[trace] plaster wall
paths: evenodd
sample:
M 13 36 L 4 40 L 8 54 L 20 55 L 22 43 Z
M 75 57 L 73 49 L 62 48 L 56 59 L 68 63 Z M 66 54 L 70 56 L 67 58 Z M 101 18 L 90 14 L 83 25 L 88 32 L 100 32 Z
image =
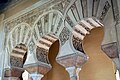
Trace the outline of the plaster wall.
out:
M 101 29 L 97 29 L 99 30 L 93 30 L 93 32 L 92 34 L 87 36 L 85 39 L 83 44 L 84 46 L 85 51 L 88 55 L 90 57 L 87 63 L 83 66 L 81 71 L 79 75 L 80 75 L 80 80 L 115 80 L 115 74 L 114 74 L 115 72 L 113 66 L 112 60 L 109 59 L 105 54 L 106 53 L 103 53 L 100 47 L 101 43 L 103 39 L 103 30 Z M 44 78 L 41 80 L 69 80 L 69 76 L 67 72 L 64 68 L 55 61 L 55 58 L 57 55 L 59 47 L 57 46 L 60 44 L 56 43 L 55 42 L 54 46 L 51 47 L 49 58 L 50 58 L 50 63 L 51 63 L 53 67 L 51 71 L 46 74 Z M 27 0 L 23 2 L 18 5 L 17 5 L 14 7 L 4 12 L 3 14 L 5 14 L 5 19 L 9 18 L 10 16 L 14 15 L 20 11 L 21 11 L 30 6 L 40 0 Z M 111 13 L 105 20 L 108 21 L 108 22 L 105 22 L 105 26 L 109 26 L 104 28 L 106 29 L 105 34 L 107 36 L 104 40 L 103 44 L 107 42 L 117 41 L 116 40 L 115 41 L 116 37 L 114 38 L 109 37 L 111 36 L 111 29 L 113 29 L 112 32 L 116 31 L 114 30 L 116 29 L 112 28 L 114 24 L 109 24 L 109 22 L 112 22 L 113 22 L 113 19 L 111 19 L 112 15 Z M 2 41 L 3 34 L 1 31 L 0 36 Z M 0 59 L 1 57 L 3 58 L 0 52 Z M 1 43 L 0 45 L 0 49 L 2 47 Z M 0 31 L 3 29 L 0 27 L 1 28 Z M 109 29 L 107 28 L 110 27 Z M 115 35 L 114 33 L 113 35 Z M 94 35 L 95 34 L 97 35 Z

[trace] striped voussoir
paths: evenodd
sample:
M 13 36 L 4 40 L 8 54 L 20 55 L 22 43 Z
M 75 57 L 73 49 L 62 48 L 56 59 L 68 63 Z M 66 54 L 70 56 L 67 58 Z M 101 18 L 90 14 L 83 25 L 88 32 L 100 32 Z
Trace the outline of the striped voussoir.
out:
M 95 28 L 98 27 L 102 27 L 103 25 L 104 24 L 100 23 L 100 21 L 95 18 L 86 18 L 88 19 L 81 20 L 78 24 L 74 26 L 73 31 L 74 32 L 72 32 L 74 37 L 76 37 L 80 39 L 80 41 L 82 41 L 86 35 L 86 34 L 90 34 L 90 31 Z
M 26 59 L 27 53 L 27 49 L 25 45 L 23 44 L 18 44 L 12 51 L 10 55 L 10 62 L 11 66 L 15 67 L 19 67 L 22 68 L 24 63 Z
M 49 64 L 48 56 L 49 50 L 53 43 L 59 39 L 53 34 L 48 34 L 39 39 L 38 43 L 36 44 L 37 46 L 36 54 L 38 61 L 45 62 L 43 63 L 48 63 Z
M 88 34 L 90 34 L 90 31 L 95 28 L 99 27 L 103 27 L 103 25 L 104 24 L 100 23 L 100 21 L 95 18 L 89 18 L 81 20 L 78 24 L 73 27 L 72 35 L 70 40 L 73 40 L 71 41 L 73 46 L 72 45 L 73 48 L 71 49 L 76 49 L 72 51 L 74 51 L 74 53 L 70 55 L 70 54 L 63 56 L 57 58 L 57 62 L 63 66 L 67 68 L 68 67 L 73 67 L 71 66 L 80 67 L 85 64 L 88 59 L 88 57 L 85 53 L 84 55 L 84 49 L 82 47 L 82 41 L 83 41 L 85 36 Z M 81 49 L 78 49 L 79 48 Z
M 73 33 L 72 39 L 72 43 L 75 49 L 84 53 L 84 51 L 80 45 L 81 45 L 83 40 L 84 40 L 84 37 L 88 34 L 90 34 L 91 30 L 98 27 L 103 27 L 103 25 L 98 19 L 94 18 L 86 18 L 88 19 L 84 19 L 79 22 L 78 23 L 78 24 L 73 27 L 72 35 Z
M 58 38 L 53 34 L 47 34 L 45 35 L 39 39 L 40 40 L 36 43 L 37 47 L 36 52 L 36 57 L 38 61 L 38 62 L 32 64 L 26 65 L 24 67 L 29 73 L 33 73 L 36 72 L 40 74 L 45 75 L 48 71 L 52 70 L 50 69 L 52 68 L 50 63 L 49 62 L 48 56 L 50 48 L 54 43 L 54 42 L 58 40 Z

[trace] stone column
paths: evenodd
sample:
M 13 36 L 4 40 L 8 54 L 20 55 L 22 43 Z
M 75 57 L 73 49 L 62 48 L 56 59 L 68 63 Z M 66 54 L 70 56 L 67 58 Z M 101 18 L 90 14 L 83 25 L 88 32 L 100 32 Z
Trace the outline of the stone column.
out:
M 57 57 L 57 62 L 63 66 L 64 66 L 66 70 L 69 74 L 70 78 L 70 80 L 79 80 L 79 74 L 78 76 L 80 69 L 81 71 L 81 66 L 82 68 L 83 64 L 85 64 L 87 60 L 87 56 L 84 54 L 76 52 L 77 53 L 74 53 L 72 54 L 59 57 Z
M 23 66 L 26 59 L 26 55 L 27 57 L 26 53 L 27 55 L 26 50 L 27 50 L 26 47 L 24 48 L 23 44 L 19 44 L 13 49 L 12 49 L 11 53 L 7 53 L 10 54 L 8 57 L 5 57 L 11 60 L 8 60 L 8 69 L 7 67 L 4 71 L 4 80 L 19 80 L 21 76 L 22 79 L 22 74 L 24 71 Z
M 73 80 L 79 80 L 79 73 L 81 69 L 82 68 L 71 67 L 69 67 L 65 69 L 68 71 L 68 72 L 70 76 L 70 79 Z
M 118 58 L 113 59 L 113 61 L 114 61 L 119 72 L 119 76 L 120 74 L 120 35 L 119 37 L 120 31 L 120 7 L 119 3 L 120 5 L 120 0 L 112 0 L 113 10 L 114 15 L 113 13 L 114 17 L 115 22 L 116 21 L 115 27 L 116 31 L 117 43 L 118 54 L 117 52 L 118 55 Z
M 61 48 L 60 55 L 59 53 L 56 59 L 59 64 L 65 67 L 65 70 L 69 73 L 70 79 L 71 80 L 79 80 L 79 74 L 78 76 L 80 69 L 81 71 L 81 67 L 85 64 L 88 59 L 87 55 L 83 53 L 76 50 L 71 49 L 73 48 L 69 42 L 70 41 L 66 41 L 66 42 Z

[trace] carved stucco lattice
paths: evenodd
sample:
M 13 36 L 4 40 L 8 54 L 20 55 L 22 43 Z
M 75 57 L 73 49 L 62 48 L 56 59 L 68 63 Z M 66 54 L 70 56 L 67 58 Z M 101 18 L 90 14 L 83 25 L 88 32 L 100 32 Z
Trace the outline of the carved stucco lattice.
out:
M 113 59 L 114 58 L 118 58 L 119 57 L 118 52 L 117 44 L 118 43 L 115 42 L 111 43 L 105 44 L 101 46 L 102 49 L 109 58 Z
M 61 45 L 65 45 L 63 44 L 69 39 L 70 33 L 69 29 L 66 27 L 64 27 L 59 36 L 61 43 Z
M 33 37 L 28 45 L 29 47 L 30 54 L 35 54 L 36 50 L 35 51 L 36 48 L 34 40 L 33 42 Z
M 46 50 L 42 48 L 37 47 L 36 52 L 38 54 L 36 54 L 38 61 L 45 62 L 43 63 L 48 63 L 49 64 L 48 60 L 49 62 L 48 57 L 48 50 Z
M 11 66 L 20 67 L 21 67 L 22 69 L 23 65 L 22 62 L 21 64 L 22 60 L 21 58 L 16 58 L 18 57 L 11 56 L 10 58 L 10 62 Z M 16 60 L 17 60 L 17 61 L 16 62 Z

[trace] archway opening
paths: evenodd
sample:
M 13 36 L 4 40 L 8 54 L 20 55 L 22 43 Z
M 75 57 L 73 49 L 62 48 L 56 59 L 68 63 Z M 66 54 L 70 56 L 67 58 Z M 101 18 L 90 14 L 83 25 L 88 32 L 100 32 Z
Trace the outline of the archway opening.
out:
M 115 80 L 114 70 L 113 67 L 112 60 L 109 59 L 101 49 L 101 43 L 103 39 L 104 33 L 104 32 L 103 28 L 94 28 L 96 29 L 92 29 L 90 33 L 91 34 L 86 35 L 86 37 L 85 37 L 82 45 L 85 52 L 89 57 L 89 59 L 85 65 L 83 67 L 80 73 L 80 80 Z

